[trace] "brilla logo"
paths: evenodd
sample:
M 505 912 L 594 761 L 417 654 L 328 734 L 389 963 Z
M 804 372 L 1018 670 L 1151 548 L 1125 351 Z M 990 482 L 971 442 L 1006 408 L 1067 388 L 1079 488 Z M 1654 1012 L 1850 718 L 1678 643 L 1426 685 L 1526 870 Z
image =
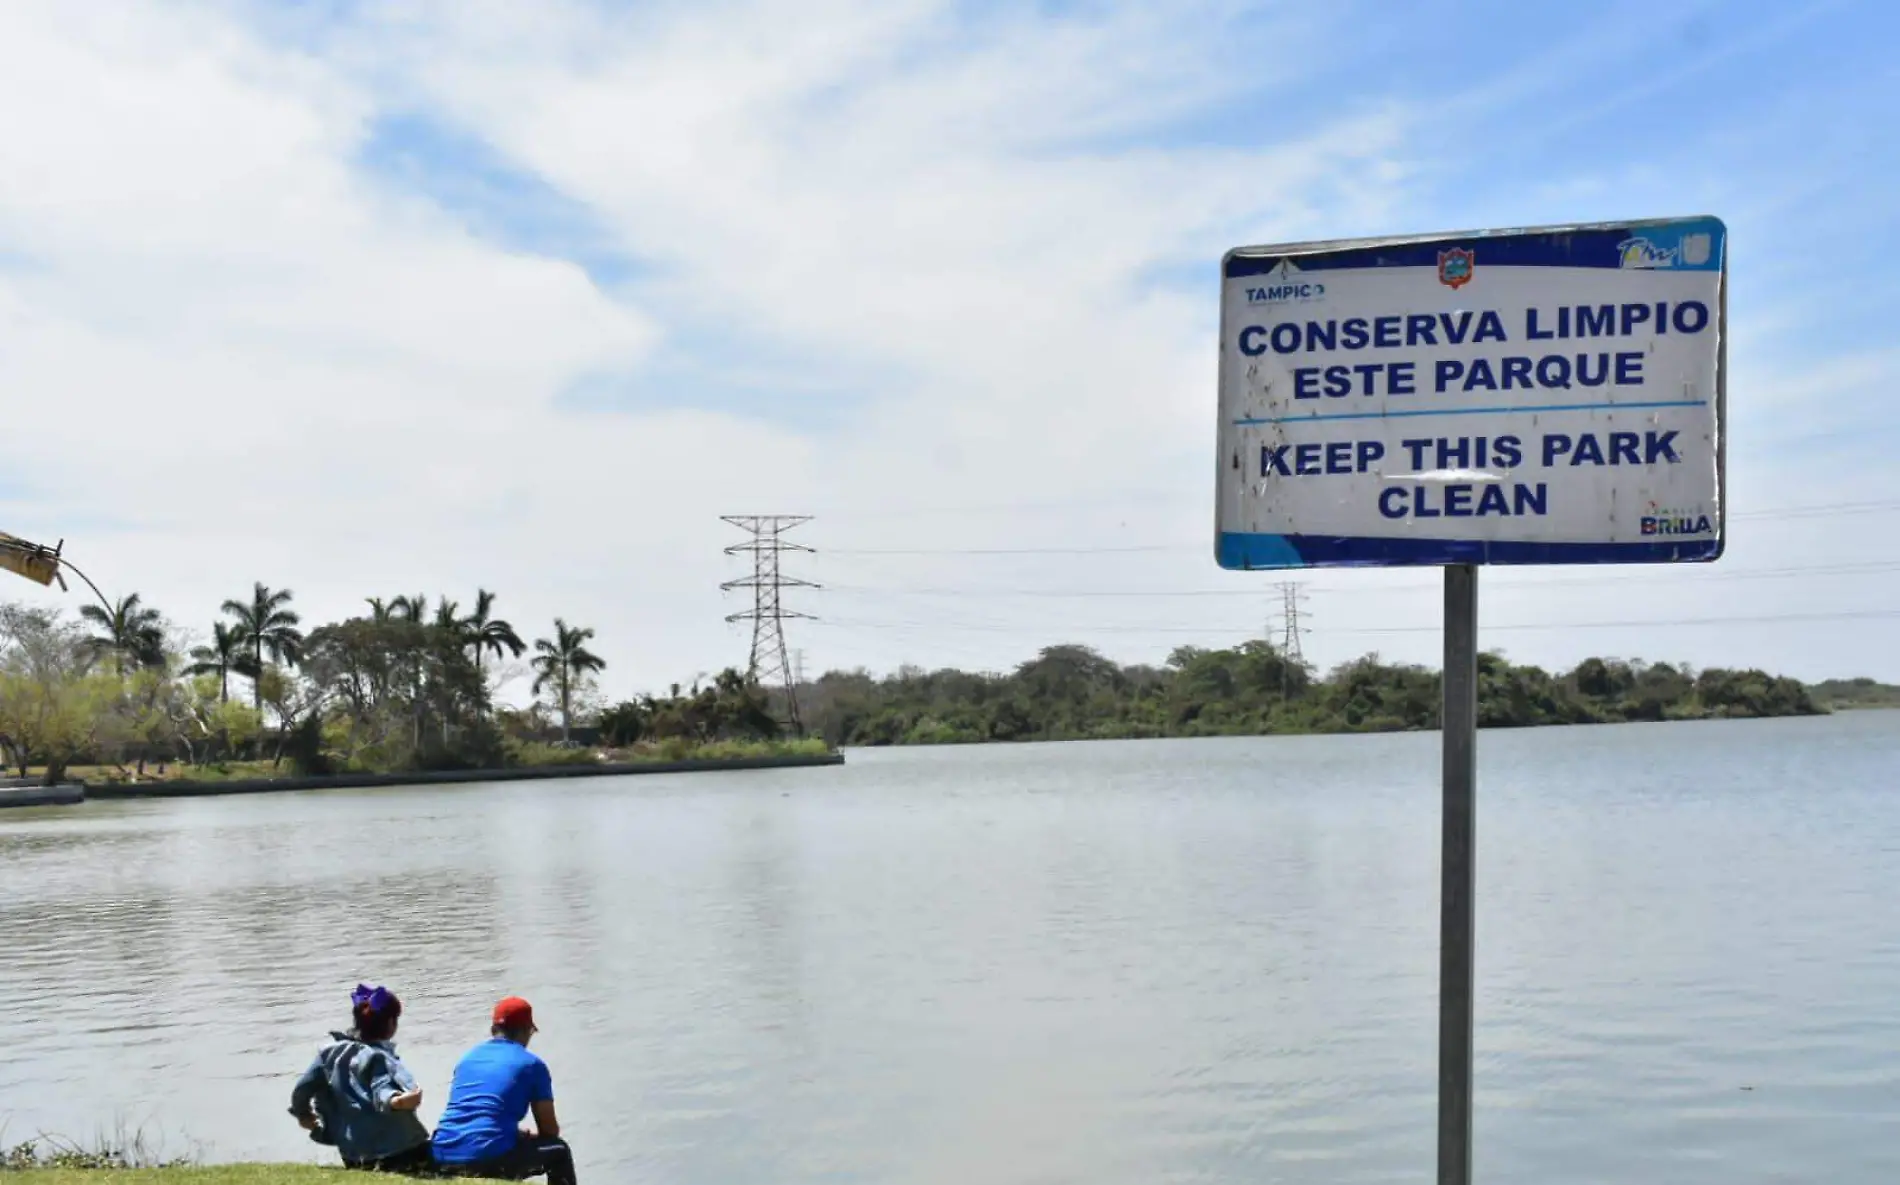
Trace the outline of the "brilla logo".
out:
M 1698 508 L 1693 510 L 1661 507 L 1652 502 L 1640 520 L 1640 532 L 1645 536 L 1679 537 L 1705 535 L 1713 533 L 1711 517 Z

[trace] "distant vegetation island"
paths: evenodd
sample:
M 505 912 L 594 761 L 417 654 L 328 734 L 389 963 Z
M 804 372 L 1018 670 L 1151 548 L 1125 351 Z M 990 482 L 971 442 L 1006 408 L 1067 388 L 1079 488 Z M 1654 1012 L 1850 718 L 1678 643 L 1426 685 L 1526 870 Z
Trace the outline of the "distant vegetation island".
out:
M 1423 666 L 1390 664 L 1371 654 L 1321 675 L 1259 640 L 1229 649 L 1180 648 L 1162 666 L 1118 664 L 1084 645 L 1051 646 L 1007 675 L 907 668 L 881 680 L 865 672 L 827 674 L 800 693 L 805 718 L 832 743 L 857 746 L 1112 738 L 1371 732 L 1436 729 L 1440 710 L 1440 674 Z M 1756 670 L 1710 669 L 1596 657 L 1556 674 L 1491 653 L 1480 656 L 1479 717 L 1482 728 L 1814 715 L 1828 710 L 1802 682 Z
M 1829 680 L 1810 686 L 1810 691 L 1816 702 L 1830 710 L 1885 709 L 1900 709 L 1900 686 L 1881 683 L 1869 678 L 1856 678 L 1843 680 Z

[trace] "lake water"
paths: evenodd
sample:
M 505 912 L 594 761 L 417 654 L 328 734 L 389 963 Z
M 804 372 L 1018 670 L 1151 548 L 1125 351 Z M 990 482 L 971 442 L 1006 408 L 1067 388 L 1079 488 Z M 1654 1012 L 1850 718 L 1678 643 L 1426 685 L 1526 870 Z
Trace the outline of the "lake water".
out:
M 214 1159 L 321 1159 L 285 1111 L 290 1085 L 362 980 L 388 982 L 407 1002 L 400 1047 L 425 1084 L 425 1119 L 440 1112 L 450 1068 L 503 993 L 530 997 L 583 1177 L 595 1182 L 1155 1185 L 1159 1182 L 1429 1182 L 1435 1160 L 1437 736 L 1140 742 L 856 752 L 844 768 L 131 803 L 0 815 L 0 999 L 8 1037 L 0 1084 L 5 1140 L 126 1126 Z M 1487 732 L 1481 738 L 1476 1168 L 1483 1182 L 1892 1183 L 1900 1178 L 1900 712 L 1823 719 Z

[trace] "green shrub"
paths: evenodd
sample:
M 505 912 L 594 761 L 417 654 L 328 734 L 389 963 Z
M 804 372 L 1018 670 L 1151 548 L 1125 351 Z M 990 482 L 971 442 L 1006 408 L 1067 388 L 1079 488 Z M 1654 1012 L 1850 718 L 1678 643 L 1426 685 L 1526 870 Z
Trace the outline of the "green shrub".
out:
M 511 738 L 503 743 L 504 765 L 515 767 L 535 767 L 598 764 L 600 759 L 594 749 L 583 747 L 568 747 L 536 741 L 524 741 Z
M 610 759 L 617 762 L 665 762 L 748 759 L 781 756 L 822 756 L 830 752 L 829 746 L 820 738 L 772 741 L 750 740 L 733 740 L 696 743 L 680 737 L 670 737 L 659 740 L 644 741 L 635 745 L 610 751 Z
M 0 1147 L 0 1172 L 129 1170 L 143 1168 L 180 1168 L 192 1163 L 190 1158 L 165 1158 L 149 1147 L 141 1132 L 112 1138 L 102 1137 L 90 1148 L 55 1137 L 45 1136 L 10 1147 Z

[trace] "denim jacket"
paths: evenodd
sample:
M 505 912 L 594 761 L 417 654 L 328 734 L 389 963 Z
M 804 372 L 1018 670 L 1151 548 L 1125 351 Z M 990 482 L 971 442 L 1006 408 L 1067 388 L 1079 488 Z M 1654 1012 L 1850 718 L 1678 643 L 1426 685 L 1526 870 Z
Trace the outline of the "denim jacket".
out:
M 393 1111 L 389 1104 L 396 1095 L 415 1089 L 416 1082 L 389 1042 L 363 1042 L 347 1034 L 332 1032 L 331 1043 L 322 1048 L 293 1088 L 290 1110 L 293 1115 L 306 1115 L 313 1105 L 323 1124 L 325 1141 L 334 1143 L 346 1164 L 371 1162 L 406 1152 L 428 1142 L 429 1133 L 414 1111 Z

